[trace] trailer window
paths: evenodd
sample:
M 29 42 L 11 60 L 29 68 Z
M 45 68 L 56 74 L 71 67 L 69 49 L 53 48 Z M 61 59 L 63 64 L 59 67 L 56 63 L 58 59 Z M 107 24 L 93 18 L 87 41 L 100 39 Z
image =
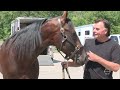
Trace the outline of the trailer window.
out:
M 90 31 L 85 31 L 85 35 L 90 35 Z
M 81 36 L 81 32 L 78 32 L 78 36 Z

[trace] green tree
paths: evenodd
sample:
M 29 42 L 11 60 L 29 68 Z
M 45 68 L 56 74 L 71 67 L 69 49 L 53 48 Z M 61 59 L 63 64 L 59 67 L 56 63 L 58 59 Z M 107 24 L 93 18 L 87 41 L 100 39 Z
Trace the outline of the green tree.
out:
M 104 18 L 110 21 L 111 23 L 111 33 L 114 34 L 120 34 L 120 11 L 68 11 L 69 14 L 68 15 L 69 17 L 72 21 L 75 27 L 85 25 L 94 23 L 94 20 L 98 18 Z M 32 17 L 47 18 L 57 17 L 62 15 L 63 11 L 0 11 L 0 39 L 4 39 L 8 37 L 9 37 L 11 29 L 11 21 L 18 17 Z

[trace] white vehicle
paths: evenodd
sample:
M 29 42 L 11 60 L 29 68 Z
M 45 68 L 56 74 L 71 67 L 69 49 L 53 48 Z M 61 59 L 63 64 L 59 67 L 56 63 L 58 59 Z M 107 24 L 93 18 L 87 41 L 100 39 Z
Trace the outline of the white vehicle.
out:
M 115 41 L 120 45 L 120 34 L 113 34 L 108 37 Z
M 19 17 L 17 18 L 11 22 L 11 35 L 16 32 L 27 26 L 32 23 L 39 20 L 40 21 L 41 19 L 41 21 L 46 18 L 42 18 L 30 17 Z M 53 52 L 51 48 L 53 47 L 51 46 L 49 46 L 46 54 L 51 56 L 52 61 L 53 59 Z
M 29 17 L 19 17 L 17 18 L 11 22 L 11 36 L 14 32 L 18 31 L 32 23 L 39 20 L 40 21 L 41 19 L 41 21 L 45 18 L 41 18 Z
M 81 41 L 81 44 L 84 45 L 86 39 L 94 38 L 93 35 L 93 24 L 88 24 L 90 25 L 86 25 L 75 27 L 75 29 L 80 41 Z

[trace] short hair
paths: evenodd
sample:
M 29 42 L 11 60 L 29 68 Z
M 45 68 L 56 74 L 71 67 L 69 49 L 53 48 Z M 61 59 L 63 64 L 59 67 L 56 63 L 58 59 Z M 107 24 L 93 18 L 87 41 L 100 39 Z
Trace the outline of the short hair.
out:
M 95 20 L 95 23 L 102 22 L 103 22 L 105 28 L 107 28 L 107 30 L 108 30 L 106 35 L 109 36 L 110 36 L 110 31 L 111 27 L 110 26 L 110 22 L 108 20 L 104 19 L 99 19 Z

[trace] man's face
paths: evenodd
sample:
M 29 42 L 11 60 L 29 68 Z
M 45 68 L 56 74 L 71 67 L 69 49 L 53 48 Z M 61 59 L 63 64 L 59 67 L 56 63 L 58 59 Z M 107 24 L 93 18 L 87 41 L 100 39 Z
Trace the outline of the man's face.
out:
M 104 27 L 104 23 L 102 22 L 97 22 L 99 23 L 95 23 L 93 27 L 93 34 L 95 38 L 100 38 L 105 37 L 107 33 L 107 29 Z

